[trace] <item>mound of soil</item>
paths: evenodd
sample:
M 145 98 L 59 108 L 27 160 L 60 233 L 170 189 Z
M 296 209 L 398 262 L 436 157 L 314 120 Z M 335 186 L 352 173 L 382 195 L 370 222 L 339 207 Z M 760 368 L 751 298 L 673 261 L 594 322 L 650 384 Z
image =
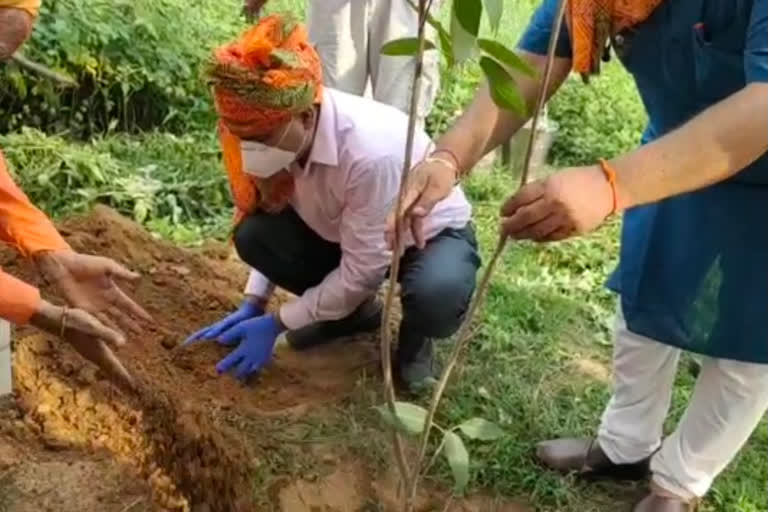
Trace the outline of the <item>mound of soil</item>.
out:
M 212 342 L 180 347 L 181 341 L 192 332 L 238 307 L 247 273 L 228 246 L 216 244 L 192 252 L 156 239 L 138 225 L 101 206 L 86 217 L 74 219 L 61 225 L 61 231 L 76 251 L 108 256 L 143 274 L 141 281 L 125 288 L 157 321 L 120 350 L 119 356 L 140 385 L 136 397 L 119 393 L 94 367 L 77 356 L 66 344 L 28 328 L 17 330 L 14 342 L 14 373 L 18 418 L 0 418 L 0 494 L 4 477 L 12 472 L 18 497 L 7 510 L 108 511 L 164 510 L 209 512 L 267 510 L 298 512 L 377 510 L 383 493 L 370 469 L 336 449 L 330 456 L 334 470 L 312 482 L 293 479 L 276 480 L 268 497 L 254 495 L 254 481 L 262 462 L 278 449 L 280 431 L 286 424 L 352 394 L 362 372 L 377 374 L 377 347 L 373 340 L 347 341 L 309 352 L 279 351 L 270 367 L 246 384 L 215 373 L 214 366 L 228 351 Z M 0 267 L 31 282 L 38 282 L 30 266 L 9 250 L 0 250 Z M 26 499 L 34 492 L 50 497 L 51 503 Z M 289 298 L 286 293 L 278 292 L 270 308 Z M 43 288 L 45 296 L 55 298 L 55 291 Z

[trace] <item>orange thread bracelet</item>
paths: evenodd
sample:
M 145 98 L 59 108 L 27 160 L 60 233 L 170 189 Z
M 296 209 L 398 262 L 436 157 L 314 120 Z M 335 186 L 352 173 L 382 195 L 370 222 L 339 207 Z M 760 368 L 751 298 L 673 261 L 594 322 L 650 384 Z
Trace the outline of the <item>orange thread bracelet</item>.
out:
M 616 214 L 618 206 L 617 201 L 616 176 L 616 172 L 610 164 L 604 159 L 599 159 L 600 166 L 611 188 L 612 196 L 612 209 L 609 215 Z

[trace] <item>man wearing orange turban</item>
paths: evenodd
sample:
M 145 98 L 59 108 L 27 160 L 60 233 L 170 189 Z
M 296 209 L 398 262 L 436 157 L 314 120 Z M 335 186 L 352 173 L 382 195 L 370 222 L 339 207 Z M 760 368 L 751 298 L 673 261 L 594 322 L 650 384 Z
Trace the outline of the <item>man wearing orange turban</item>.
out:
M 285 330 L 289 346 L 299 349 L 379 328 L 382 306 L 374 299 L 392 260 L 384 235 L 387 214 L 396 197 L 402 172 L 408 121 L 406 114 L 390 106 L 321 86 L 320 59 L 307 41 L 305 27 L 277 14 L 264 18 L 238 40 L 217 50 L 207 71 L 214 93 L 224 158 L 238 215 L 234 239 L 240 257 L 254 269 L 246 288 L 246 299 L 238 311 L 193 335 L 188 341 L 210 339 L 239 346 L 216 367 L 221 373 L 236 367 L 236 376 L 245 378 L 268 363 L 278 335 Z M 408 240 L 399 272 L 403 313 L 397 358 L 398 380 L 415 390 L 430 382 L 433 375 L 432 338 L 446 338 L 456 331 L 475 287 L 475 275 L 480 262 L 470 221 L 471 208 L 458 186 L 425 219 L 425 241 Z M 274 284 L 299 295 L 272 314 L 265 314 L 264 308 Z M 415 135 L 414 159 L 422 159 L 433 144 L 421 130 Z
M 69 342 L 83 355 L 94 362 L 122 384 L 130 385 L 130 376 L 105 343 L 124 344 L 124 335 L 115 329 L 117 324 L 135 331 L 140 329 L 135 320 L 151 320 L 148 314 L 128 297 L 115 283 L 115 278 L 134 280 L 140 277 L 110 259 L 80 254 L 73 252 L 43 213 L 32 205 L 24 194 L 13 182 L 0 151 L 0 241 L 10 244 L 36 263 L 43 277 L 56 284 L 67 302 L 78 309 L 59 307 L 41 299 L 39 291 L 34 287 L 0 271 L 0 396 L 10 391 L 9 359 L 10 349 L 10 334 L 7 323 L 22 324 L 28 323 L 59 336 Z M 0 0 L 0 61 L 11 57 L 30 34 L 40 1 L 30 0 Z
M 418 14 L 408 0 L 311 0 L 307 2 L 308 37 L 319 53 L 322 62 L 325 85 L 351 94 L 364 95 L 370 79 L 372 97 L 376 100 L 394 106 L 407 114 L 410 110 L 412 79 L 416 64 L 415 57 L 381 55 L 380 48 L 388 41 L 408 37 L 415 37 L 418 32 Z M 421 84 L 419 100 L 416 110 L 417 127 L 422 128 L 437 96 L 440 80 L 439 57 L 438 52 L 426 52 L 423 59 Z M 257 15 L 268 0 L 243 0 L 246 12 Z M 442 0 L 432 0 L 432 11 L 436 13 Z M 428 37 L 432 39 L 433 28 L 426 26 Z

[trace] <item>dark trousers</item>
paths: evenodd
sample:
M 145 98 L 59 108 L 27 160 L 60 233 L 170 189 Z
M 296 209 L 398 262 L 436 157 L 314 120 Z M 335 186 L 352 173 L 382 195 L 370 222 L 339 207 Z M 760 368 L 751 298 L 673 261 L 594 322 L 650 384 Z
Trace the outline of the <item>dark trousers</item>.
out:
M 406 250 L 401 260 L 398 279 L 401 285 L 402 321 L 400 331 L 400 357 L 409 358 L 409 352 L 418 352 L 426 339 L 448 337 L 456 332 L 463 318 L 476 285 L 476 273 L 481 263 L 473 228 L 470 224 L 462 229 L 447 228 L 429 241 L 423 251 L 413 247 Z M 277 285 L 299 296 L 308 288 L 318 285 L 326 275 L 339 266 L 341 257 L 340 245 L 323 239 L 308 227 L 293 209 L 289 208 L 277 214 L 256 213 L 244 218 L 235 230 L 235 245 L 241 259 L 260 272 Z

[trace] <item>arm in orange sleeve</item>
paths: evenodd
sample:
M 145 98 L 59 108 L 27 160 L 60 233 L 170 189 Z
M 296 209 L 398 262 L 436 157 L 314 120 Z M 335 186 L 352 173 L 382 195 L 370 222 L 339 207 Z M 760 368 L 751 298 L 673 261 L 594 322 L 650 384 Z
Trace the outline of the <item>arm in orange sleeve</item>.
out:
M 20 325 L 28 323 L 31 318 L 38 310 L 40 305 L 41 299 L 38 289 L 4 272 L 0 271 L 0 318 L 7 320 L 15 324 Z
M 0 152 L 0 240 L 9 243 L 27 257 L 39 251 L 69 249 L 68 245 L 56 230 L 52 223 L 42 212 L 32 205 L 26 196 L 13 182 L 7 168 L 2 152 Z M 41 298 L 38 289 L 0 271 L 0 317 L 17 324 L 26 324 L 39 307 Z
M 3 156 L 0 151 L 0 240 L 10 244 L 27 257 L 39 251 L 69 249 L 68 245 L 57 231 L 49 219 L 29 201 L 25 194 L 15 185 L 9 173 Z

